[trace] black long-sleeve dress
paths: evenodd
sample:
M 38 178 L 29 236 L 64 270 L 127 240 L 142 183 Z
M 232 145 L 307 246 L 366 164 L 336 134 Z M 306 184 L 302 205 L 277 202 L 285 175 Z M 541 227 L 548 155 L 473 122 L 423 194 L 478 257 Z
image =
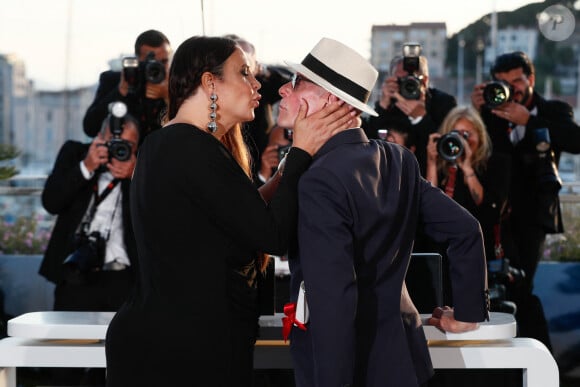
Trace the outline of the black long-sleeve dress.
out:
M 140 263 L 137 287 L 134 294 L 115 316 L 106 334 L 107 386 L 247 386 L 251 384 L 253 350 L 258 328 L 256 277 L 257 273 L 256 256 L 258 251 L 279 255 L 285 253 L 296 226 L 298 177 L 309 165 L 311 158 L 306 152 L 293 148 L 289 154 L 284 174 L 272 200 L 267 206 L 253 184 L 223 145 L 211 135 L 187 124 L 175 124 L 152 133 L 142 145 L 132 183 L 132 211 Z

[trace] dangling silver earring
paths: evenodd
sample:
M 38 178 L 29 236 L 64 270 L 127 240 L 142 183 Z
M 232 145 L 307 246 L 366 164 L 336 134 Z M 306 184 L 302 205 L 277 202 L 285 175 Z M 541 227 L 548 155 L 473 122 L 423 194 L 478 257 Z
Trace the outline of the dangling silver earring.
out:
M 210 116 L 210 121 L 208 124 L 208 128 L 211 133 L 215 133 L 217 131 L 218 127 L 216 120 L 215 122 L 217 115 L 216 111 L 217 109 L 217 104 L 216 102 L 218 98 L 214 91 L 210 96 L 211 103 L 210 104 L 210 111 L 209 118 Z

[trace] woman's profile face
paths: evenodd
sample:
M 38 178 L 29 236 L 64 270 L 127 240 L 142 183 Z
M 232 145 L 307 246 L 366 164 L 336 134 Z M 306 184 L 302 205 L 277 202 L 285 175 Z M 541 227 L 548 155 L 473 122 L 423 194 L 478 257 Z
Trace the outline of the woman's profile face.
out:
M 480 145 L 481 140 L 479 134 L 477 130 L 471 122 L 464 118 L 460 118 L 454 125 L 453 129 L 458 131 L 464 138 L 468 135 L 466 140 L 473 154 L 474 154 Z
M 218 97 L 217 103 L 218 107 L 217 113 L 218 115 L 217 121 L 226 128 L 230 128 L 237 123 L 251 121 L 254 119 L 254 109 L 258 107 L 261 96 L 258 92 L 261 85 L 254 76 L 250 68 L 250 63 L 243 51 L 238 46 L 223 65 L 223 78 L 215 80 L 215 92 Z

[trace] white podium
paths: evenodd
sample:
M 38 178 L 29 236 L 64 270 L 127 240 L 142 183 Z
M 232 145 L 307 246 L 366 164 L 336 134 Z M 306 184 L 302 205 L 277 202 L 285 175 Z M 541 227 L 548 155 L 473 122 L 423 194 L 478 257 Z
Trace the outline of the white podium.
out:
M 104 340 L 108 325 L 115 313 L 110 312 L 58 312 L 51 311 L 27 313 L 9 320 L 7 330 L 9 337 L 0 340 L 0 387 L 16 387 L 16 367 L 80 367 L 101 368 L 106 367 Z M 516 324 L 513 316 L 503 313 L 491 313 L 490 322 L 481 323 L 477 330 L 460 334 L 445 333 L 432 326 L 424 325 L 434 369 L 460 369 L 464 368 L 485 369 L 524 369 L 524 387 L 557 387 L 559 383 L 559 374 L 556 362 L 544 345 L 537 340 L 525 338 L 516 338 Z M 255 368 L 293 368 L 287 344 L 281 338 L 282 313 L 271 316 L 260 316 L 261 339 L 257 341 L 255 352 Z M 424 324 L 430 315 L 421 315 Z

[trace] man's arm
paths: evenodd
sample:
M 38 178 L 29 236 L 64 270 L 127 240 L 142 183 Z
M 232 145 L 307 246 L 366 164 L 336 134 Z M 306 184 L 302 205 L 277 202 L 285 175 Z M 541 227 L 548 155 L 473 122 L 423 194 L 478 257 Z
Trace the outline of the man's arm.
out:
M 427 180 L 421 179 L 421 192 L 420 213 L 424 226 L 425 233 L 436 242 L 448 242 L 447 254 L 449 259 L 455 318 L 463 322 L 480 322 L 488 319 L 489 311 L 487 291 L 487 272 L 483 238 L 479 222 L 466 210 L 456 202 L 447 196 L 440 189 L 433 187 Z
M 580 153 L 580 127 L 574 119 L 574 115 L 572 107 L 568 104 L 562 101 L 557 101 L 547 101 L 539 106 L 537 115 L 531 115 L 526 126 L 526 135 L 530 131 L 539 128 L 548 128 L 552 145 L 557 150 L 576 154 Z

